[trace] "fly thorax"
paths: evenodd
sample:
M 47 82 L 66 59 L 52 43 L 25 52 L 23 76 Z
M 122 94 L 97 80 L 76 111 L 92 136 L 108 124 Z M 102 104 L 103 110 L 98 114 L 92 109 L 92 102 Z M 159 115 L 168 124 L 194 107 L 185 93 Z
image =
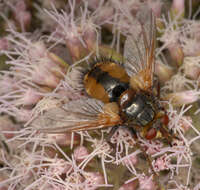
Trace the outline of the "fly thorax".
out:
M 121 114 L 124 119 L 129 123 L 140 126 L 145 126 L 147 125 L 154 120 L 156 113 L 155 105 L 154 104 L 153 100 L 150 95 L 148 95 L 144 93 L 134 93 L 134 91 L 129 89 L 130 90 L 125 91 L 120 98 L 120 102 L 119 102 L 121 110 Z

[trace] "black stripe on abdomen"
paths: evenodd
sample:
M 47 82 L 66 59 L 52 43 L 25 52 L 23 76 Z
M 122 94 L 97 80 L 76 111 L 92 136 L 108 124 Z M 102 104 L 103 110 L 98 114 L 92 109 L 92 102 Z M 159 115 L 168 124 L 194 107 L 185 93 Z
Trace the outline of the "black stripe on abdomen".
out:
M 90 72 L 88 75 L 89 77 L 93 77 L 97 82 L 103 86 L 105 90 L 108 95 L 110 102 L 117 101 L 119 96 L 127 89 L 128 89 L 129 85 L 128 83 L 120 81 L 120 79 L 110 76 L 108 72 L 103 71 L 98 67 L 94 67 Z

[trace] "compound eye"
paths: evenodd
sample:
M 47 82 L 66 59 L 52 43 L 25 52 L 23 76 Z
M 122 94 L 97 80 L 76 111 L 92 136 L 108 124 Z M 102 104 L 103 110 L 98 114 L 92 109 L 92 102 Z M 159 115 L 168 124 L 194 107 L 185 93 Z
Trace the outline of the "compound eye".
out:
M 147 132 L 145 136 L 145 137 L 147 140 L 151 140 L 156 137 L 157 133 L 157 130 L 154 128 L 150 128 Z

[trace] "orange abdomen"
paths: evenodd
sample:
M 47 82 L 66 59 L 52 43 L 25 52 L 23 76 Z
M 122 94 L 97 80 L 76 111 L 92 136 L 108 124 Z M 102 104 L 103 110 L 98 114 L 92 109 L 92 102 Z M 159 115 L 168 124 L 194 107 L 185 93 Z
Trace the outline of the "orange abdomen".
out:
M 92 69 L 84 76 L 84 84 L 87 94 L 94 98 L 102 101 L 105 103 L 110 102 L 117 101 L 122 92 L 129 88 L 129 77 L 125 70 L 120 64 L 116 63 L 113 61 L 101 61 L 103 62 L 96 63 Z

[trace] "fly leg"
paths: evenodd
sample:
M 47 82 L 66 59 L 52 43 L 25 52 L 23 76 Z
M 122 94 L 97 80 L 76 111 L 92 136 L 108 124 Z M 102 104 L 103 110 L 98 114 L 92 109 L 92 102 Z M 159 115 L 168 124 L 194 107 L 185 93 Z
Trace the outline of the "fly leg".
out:
M 161 124 L 158 128 L 162 135 L 167 141 L 170 146 L 172 146 L 172 143 L 174 139 L 180 140 L 181 139 L 174 134 L 172 133 L 174 132 L 170 131 L 168 127 L 167 127 L 169 123 L 169 119 L 167 115 L 168 114 L 165 114 L 162 119 L 163 120 L 162 122 L 162 126 Z
M 135 131 L 132 127 L 127 127 L 131 133 L 133 138 L 134 138 L 135 142 L 135 146 L 142 151 L 143 154 L 145 158 L 148 162 L 148 164 L 150 167 L 150 168 L 153 173 L 153 179 L 155 180 L 157 187 L 157 189 L 155 190 L 164 190 L 164 189 L 160 183 L 159 182 L 159 176 L 155 171 L 153 168 L 152 161 L 151 155 L 150 157 L 146 152 L 145 148 L 141 146 L 141 144 L 138 139 L 137 136 L 136 132 Z
M 159 129 L 162 135 L 167 141 L 167 142 L 171 147 L 172 145 L 172 143 L 174 139 L 180 140 L 180 138 L 173 134 L 171 134 L 173 133 L 168 130 L 170 129 L 167 129 L 167 127 L 163 125 L 163 127 L 162 125 Z
M 119 128 L 118 124 L 117 126 L 113 126 L 110 131 L 107 137 L 106 136 L 106 141 L 113 150 L 115 150 L 115 146 L 111 141 L 111 139 L 114 134 Z
M 137 148 L 141 150 L 145 158 L 148 162 L 152 171 L 155 175 L 157 175 L 153 168 L 152 163 L 152 159 L 151 158 L 146 152 L 144 148 L 144 146 L 143 148 L 138 140 L 136 133 L 134 129 L 130 127 L 128 127 L 128 128 L 132 135 L 135 141 L 135 144 Z

